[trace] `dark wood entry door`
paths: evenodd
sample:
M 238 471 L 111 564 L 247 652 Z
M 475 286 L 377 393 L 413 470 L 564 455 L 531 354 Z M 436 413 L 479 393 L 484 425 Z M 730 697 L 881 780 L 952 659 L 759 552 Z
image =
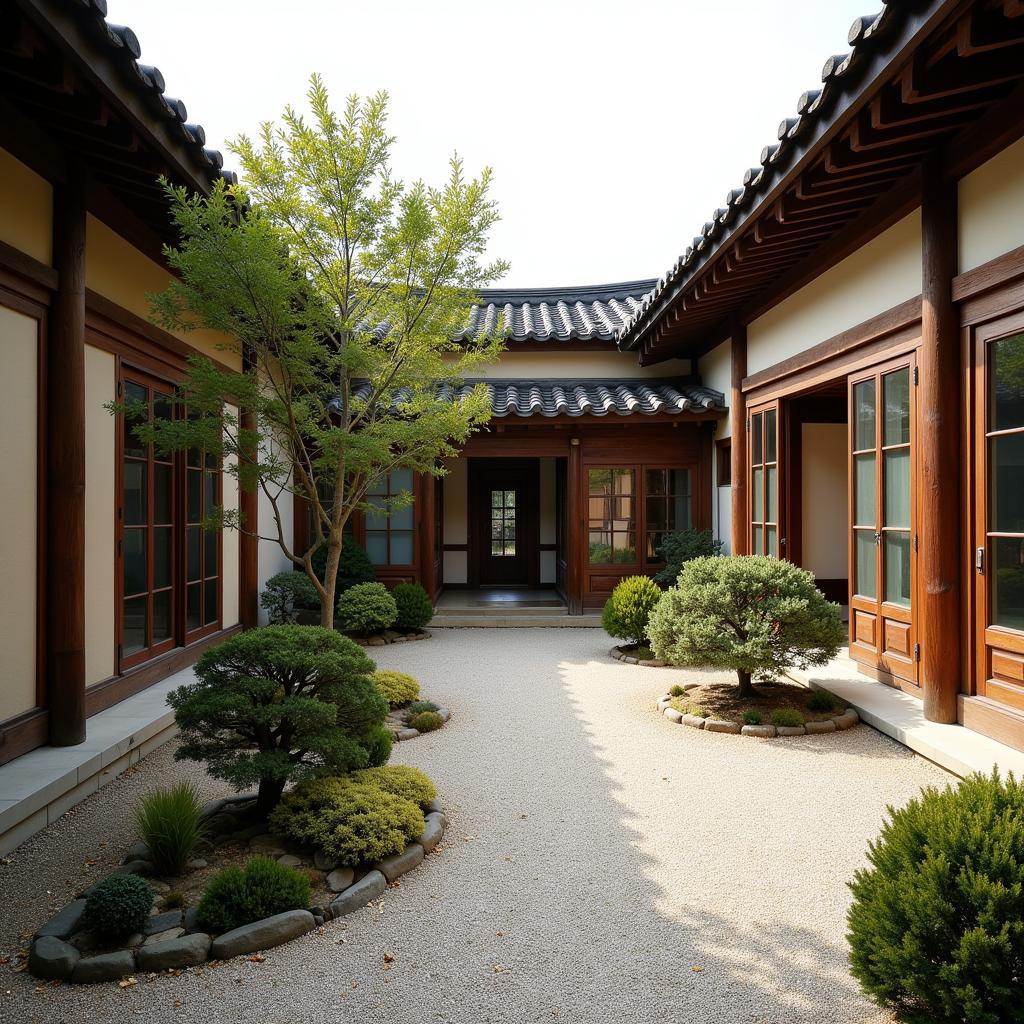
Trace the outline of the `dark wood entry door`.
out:
M 478 586 L 537 586 L 539 573 L 539 509 L 538 505 L 539 469 L 537 460 L 500 459 L 472 459 L 470 463 L 470 540 L 470 584 Z

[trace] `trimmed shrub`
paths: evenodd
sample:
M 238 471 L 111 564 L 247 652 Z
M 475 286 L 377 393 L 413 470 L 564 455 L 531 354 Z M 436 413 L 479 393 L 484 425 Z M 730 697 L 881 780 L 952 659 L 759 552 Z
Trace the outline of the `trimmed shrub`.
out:
M 632 576 L 617 584 L 602 610 L 602 626 L 610 636 L 638 644 L 644 640 L 649 617 L 661 596 L 661 590 L 648 576 Z
M 437 797 L 437 791 L 435 785 L 425 773 L 415 767 L 403 765 L 390 765 L 384 767 L 362 770 L 354 773 L 350 776 L 355 782 L 375 785 L 385 791 L 414 802 L 424 809 Z
M 398 615 L 396 622 L 397 626 L 406 629 L 419 629 L 427 625 L 432 619 L 434 612 L 433 606 L 425 589 L 419 583 L 399 583 L 391 592 L 396 604 Z
M 312 845 L 348 867 L 370 862 L 401 852 L 409 842 L 416 840 L 423 834 L 425 822 L 422 810 L 412 801 L 385 791 L 379 785 L 357 782 L 349 776 L 316 778 L 302 783 L 286 795 L 270 817 L 272 831 L 300 843 Z
M 360 635 L 366 635 L 389 628 L 395 623 L 398 613 L 397 607 L 394 599 L 383 584 L 366 582 L 354 585 L 341 594 L 337 603 L 337 625 L 340 629 Z
M 835 657 L 847 638 L 838 605 L 828 602 L 815 585 L 814 575 L 782 559 L 759 556 L 701 557 L 684 564 L 677 586 L 662 595 L 649 620 L 648 635 L 657 656 L 674 664 L 735 669 L 740 696 L 757 697 L 751 683 L 752 675 L 778 675 L 790 667 L 803 669 L 813 665 L 823 665 Z
M 343 542 L 336 579 L 336 596 L 358 584 L 376 581 L 375 569 L 364 548 L 346 535 Z M 319 579 L 323 580 L 326 572 L 327 546 L 323 544 L 314 554 L 311 559 L 313 568 Z M 320 605 L 318 594 L 313 607 L 319 609 Z
M 87 897 L 82 922 L 85 928 L 104 938 L 115 939 L 141 931 L 148 919 L 154 902 L 154 893 L 147 881 L 137 875 L 121 874 L 111 876 L 99 883 Z
M 161 902 L 161 909 L 166 910 L 179 908 L 183 908 L 187 906 L 187 898 L 182 890 L 172 889 L 163 895 Z
M 439 706 L 433 702 L 428 700 L 415 701 L 409 705 L 405 712 L 407 719 L 423 711 L 439 711 Z
M 674 697 L 682 696 L 686 692 L 682 686 L 675 684 L 669 689 L 669 694 Z
M 798 711 L 794 709 L 777 709 L 771 712 L 771 723 L 777 727 L 788 727 L 793 728 L 805 725 L 804 716 Z
M 753 725 L 758 725 L 762 724 L 762 715 L 757 709 L 749 709 L 742 712 L 741 719 L 742 724 Z
M 297 622 L 299 609 L 319 608 L 320 602 L 318 593 L 312 582 L 304 571 L 285 571 L 276 574 L 269 579 L 263 592 L 260 597 L 260 605 L 267 613 L 270 624 L 290 624 Z
M 900 1019 L 915 1024 L 1002 1024 L 1024 1020 L 1024 786 L 1011 775 L 1002 781 L 995 770 L 991 776 L 972 774 L 956 788 L 928 788 L 901 809 L 888 808 L 888 818 L 878 838 L 868 845 L 869 867 L 857 871 L 850 885 L 854 898 L 848 914 L 851 969 L 865 993 Z
M 393 670 L 378 670 L 373 675 L 374 683 L 392 708 L 400 707 L 414 701 L 419 697 L 420 689 L 418 681 L 409 674 Z
M 259 783 L 258 810 L 265 815 L 278 802 L 286 782 L 327 771 L 344 772 L 370 766 L 379 755 L 382 728 L 389 706 L 372 681 L 375 665 L 354 642 L 331 630 L 316 626 L 280 625 L 246 631 L 205 652 L 196 664 L 197 682 L 175 689 L 168 697 L 182 736 L 175 758 L 204 761 L 210 774 L 242 790 Z
M 431 711 L 424 711 L 418 713 L 410 718 L 408 723 L 410 727 L 417 730 L 422 733 L 434 731 L 441 728 L 444 724 L 444 720 L 437 712 Z
M 808 699 L 806 705 L 807 709 L 816 712 L 831 712 L 838 708 L 840 703 L 834 695 L 824 690 L 815 690 Z
M 308 908 L 310 896 L 310 880 L 305 874 L 266 857 L 255 857 L 243 867 L 229 866 L 210 879 L 197 907 L 197 922 L 200 928 L 214 934 L 219 934 L 258 920 L 291 910 Z
M 393 745 L 393 736 L 390 730 L 383 725 L 374 727 L 361 741 L 367 752 L 366 767 L 372 768 L 379 767 L 386 764 L 390 757 Z
M 719 555 L 724 542 L 714 538 L 713 532 L 709 529 L 700 530 L 689 528 L 667 534 L 658 550 L 659 557 L 665 562 L 665 567 L 653 576 L 654 581 L 665 588 L 676 583 L 683 566 L 686 562 L 699 557 L 710 557 Z
M 202 804 L 196 787 L 191 782 L 180 782 L 171 787 L 158 789 L 141 797 L 135 812 L 135 822 L 140 836 L 148 846 L 151 860 L 158 874 L 176 876 L 182 873 L 196 843 L 202 834 L 201 810 Z

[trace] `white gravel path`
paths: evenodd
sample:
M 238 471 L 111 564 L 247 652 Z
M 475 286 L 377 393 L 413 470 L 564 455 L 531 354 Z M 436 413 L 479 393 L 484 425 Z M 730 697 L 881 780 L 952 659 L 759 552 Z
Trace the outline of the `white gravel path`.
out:
M 12 1022 L 203 1022 L 408 1024 L 559 1021 L 643 1024 L 884 1022 L 889 1019 L 860 998 L 845 966 L 846 884 L 889 803 L 902 804 L 926 783 L 944 784 L 950 776 L 865 726 L 837 735 L 762 742 L 675 726 L 654 711 L 654 702 L 682 672 L 625 666 L 607 658 L 608 638 L 590 629 L 437 631 L 433 640 L 373 652 L 382 665 L 411 671 L 421 679 L 425 695 L 451 707 L 453 719 L 442 731 L 396 746 L 394 761 L 420 765 L 436 779 L 451 820 L 443 849 L 371 907 L 269 954 L 261 965 L 243 961 L 150 981 L 143 977 L 134 989 L 46 987 L 0 966 L 0 1019 Z M 105 840 L 110 860 L 132 837 L 128 814 L 136 793 L 198 769 L 173 763 L 166 747 L 31 841 L 0 869 L 0 953 L 17 948 L 17 933 L 39 924 L 47 905 L 104 868 L 82 863 Z

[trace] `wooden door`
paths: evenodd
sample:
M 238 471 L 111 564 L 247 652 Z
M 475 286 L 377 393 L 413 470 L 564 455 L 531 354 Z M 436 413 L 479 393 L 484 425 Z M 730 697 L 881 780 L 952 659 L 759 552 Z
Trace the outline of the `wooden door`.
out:
M 916 580 L 917 540 L 915 531 L 914 452 L 916 417 L 915 357 L 910 356 L 851 376 L 849 381 L 850 602 L 850 656 L 898 680 L 917 683 L 917 651 L 914 612 Z
M 474 459 L 471 463 L 471 583 L 481 587 L 538 585 L 539 570 L 538 460 L 494 459 Z
M 977 623 L 977 694 L 1024 712 L 1024 313 L 980 328 L 975 338 L 975 463 L 979 478 L 976 485 L 974 573 Z
M 752 555 L 786 556 L 786 536 L 782 525 L 784 521 L 782 476 L 783 470 L 780 403 L 776 401 L 750 407 L 748 420 L 749 440 L 749 464 L 748 488 L 750 516 L 747 548 Z

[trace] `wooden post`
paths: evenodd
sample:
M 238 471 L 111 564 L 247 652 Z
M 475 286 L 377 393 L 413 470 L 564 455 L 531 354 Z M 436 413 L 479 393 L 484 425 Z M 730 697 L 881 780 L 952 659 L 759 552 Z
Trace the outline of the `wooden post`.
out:
M 583 562 L 586 552 L 584 513 L 582 498 L 582 450 L 579 437 L 572 437 L 570 441 L 566 478 L 567 527 L 566 587 L 569 615 L 580 615 L 583 611 Z
M 962 678 L 960 575 L 961 547 L 960 518 L 960 450 L 959 407 L 961 374 L 956 311 L 952 301 L 951 284 L 957 270 L 957 183 L 943 176 L 938 161 L 932 159 L 922 170 L 922 335 L 919 359 L 918 424 L 919 496 L 917 520 L 918 542 L 920 676 L 925 717 L 932 722 L 955 723 Z
M 241 625 L 247 629 L 258 626 L 258 600 L 259 580 L 258 557 L 259 550 L 258 529 L 259 493 L 258 489 L 249 490 L 239 487 L 239 505 L 242 521 L 239 539 L 240 548 L 239 583 L 239 604 Z M 255 415 L 250 411 L 243 409 L 240 413 L 240 426 L 243 431 L 254 431 L 256 427 Z
M 433 602 L 436 596 L 437 586 L 435 569 L 437 554 L 435 548 L 436 526 L 436 513 L 435 500 L 437 484 L 434 475 L 425 472 L 421 477 L 421 484 L 417 498 L 417 519 L 419 527 L 419 555 L 418 559 L 420 582 Z
M 747 337 L 745 325 L 734 324 L 731 333 L 731 378 L 730 401 L 731 437 L 731 553 L 735 555 L 746 555 L 749 519 L 747 505 L 747 450 L 748 436 L 746 422 L 746 405 L 742 385 L 747 372 Z
M 84 177 L 71 168 L 68 183 L 55 188 L 53 243 L 54 265 L 59 277 L 50 316 L 46 360 L 46 670 L 50 744 L 60 746 L 78 744 L 86 739 L 85 690 L 85 278 L 86 210 Z

